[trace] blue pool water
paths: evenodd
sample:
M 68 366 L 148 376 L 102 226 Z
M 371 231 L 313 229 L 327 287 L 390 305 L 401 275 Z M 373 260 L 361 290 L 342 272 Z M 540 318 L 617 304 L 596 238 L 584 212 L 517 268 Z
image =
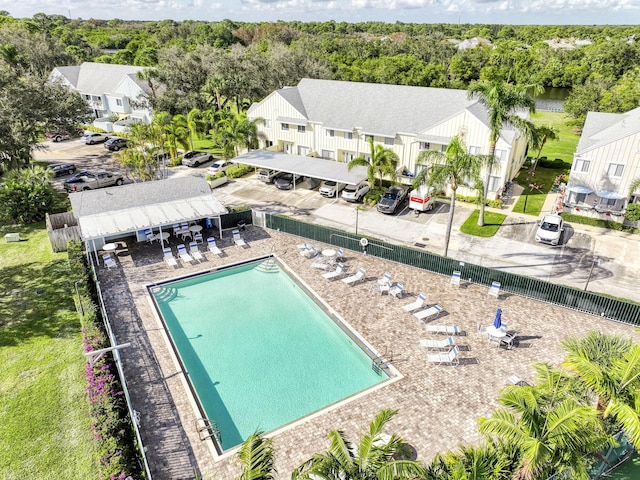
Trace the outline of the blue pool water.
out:
M 281 268 L 269 273 L 253 263 L 197 277 L 169 283 L 151 289 L 163 318 L 208 418 L 216 423 L 221 433 L 221 446 L 223 450 L 236 446 L 256 430 L 268 432 L 363 390 L 387 379 L 387 374 L 373 371 L 371 359 Z

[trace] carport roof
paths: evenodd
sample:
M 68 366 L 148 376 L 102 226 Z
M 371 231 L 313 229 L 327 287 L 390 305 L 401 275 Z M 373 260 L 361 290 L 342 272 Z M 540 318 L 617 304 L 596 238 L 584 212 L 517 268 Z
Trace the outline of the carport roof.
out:
M 232 159 L 237 163 L 242 163 L 260 168 L 265 168 L 292 173 L 308 177 L 324 180 L 331 180 L 340 183 L 355 185 L 367 178 L 367 168 L 362 166 L 356 166 L 349 171 L 346 163 L 306 156 L 292 155 L 284 153 L 265 150 L 255 150 Z
M 149 182 L 137 183 L 115 187 L 71 193 L 70 198 L 74 214 L 77 217 L 83 239 L 87 240 L 134 232 L 148 228 L 169 225 L 186 221 L 218 216 L 227 213 L 226 208 L 214 197 L 208 184 L 203 178 L 193 177 L 185 177 Z

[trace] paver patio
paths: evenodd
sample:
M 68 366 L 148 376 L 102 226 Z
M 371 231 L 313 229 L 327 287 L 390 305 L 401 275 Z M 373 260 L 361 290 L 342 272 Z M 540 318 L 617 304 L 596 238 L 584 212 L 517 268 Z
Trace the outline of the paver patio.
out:
M 178 479 L 195 478 L 196 472 L 204 479 L 232 479 L 241 470 L 234 454 L 214 461 L 209 441 L 200 441 L 195 426 L 197 416 L 186 392 L 184 378 L 168 347 L 166 336 L 153 311 L 145 285 L 269 254 L 274 251 L 303 280 L 402 374 L 403 378 L 342 405 L 277 432 L 274 436 L 277 478 L 289 478 L 292 470 L 314 454 L 328 447 L 327 433 L 334 429 L 342 429 L 349 439 L 357 440 L 378 411 L 386 407 L 400 410 L 389 426 L 390 433 L 397 433 L 416 449 L 419 460 L 429 461 L 436 453 L 481 440 L 477 427 L 477 417 L 490 415 L 497 406 L 498 392 L 514 372 L 531 380 L 534 362 L 558 363 L 564 358 L 559 343 L 564 338 L 584 335 L 591 330 L 622 334 L 640 340 L 633 327 L 502 292 L 498 299 L 489 296 L 487 287 L 462 283 L 460 288 L 451 286 L 449 278 L 351 251 L 345 253 L 348 272 L 353 273 L 361 266 L 367 270 L 365 281 L 352 287 L 325 280 L 318 269 L 309 267 L 312 262 L 299 255 L 296 245 L 306 240 L 272 230 L 250 227 L 243 233 L 249 248 L 234 247 L 229 231 L 217 244 L 226 252 L 222 258 L 205 252 L 206 262 L 174 269 L 164 264 L 159 245 L 136 244 L 133 237 L 125 239 L 117 253 L 119 268 L 99 268 L 99 277 L 109 317 L 119 343 L 132 342 L 134 346 L 121 351 L 133 406 L 140 414 L 141 433 L 154 479 Z M 425 330 L 425 323 L 402 311 L 400 306 L 413 300 L 420 293 L 426 294 L 428 305 L 439 304 L 445 311 L 429 324 L 459 325 L 465 333 L 455 339 L 461 354 L 460 365 L 455 367 L 426 364 L 426 352 L 418 340 L 430 336 Z M 499 306 L 510 331 L 518 331 L 516 348 L 508 350 L 490 345 L 484 337 L 477 334 L 478 323 L 489 326 Z M 370 288 L 384 272 L 404 285 L 406 294 L 401 300 L 387 295 L 370 295 Z M 172 240 L 173 249 L 183 241 Z

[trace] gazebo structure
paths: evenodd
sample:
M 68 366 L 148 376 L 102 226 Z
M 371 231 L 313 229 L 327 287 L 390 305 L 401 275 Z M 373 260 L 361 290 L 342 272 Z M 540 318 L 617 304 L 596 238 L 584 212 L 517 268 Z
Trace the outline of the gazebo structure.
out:
M 87 252 L 96 252 L 109 242 L 129 236 L 135 235 L 137 241 L 146 241 L 145 230 L 151 229 L 160 233 L 167 231 L 174 225 L 186 222 L 206 220 L 217 227 L 222 234 L 220 216 L 227 213 L 227 209 L 214 197 L 208 184 L 202 177 L 183 177 L 178 178 L 130 184 L 121 186 L 70 193 L 70 199 L 74 215 L 78 221 L 82 239 L 86 244 Z

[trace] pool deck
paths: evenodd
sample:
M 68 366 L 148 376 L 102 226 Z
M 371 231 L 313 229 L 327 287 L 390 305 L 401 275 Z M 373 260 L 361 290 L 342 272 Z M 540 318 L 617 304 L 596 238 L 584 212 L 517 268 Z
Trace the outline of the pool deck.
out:
M 351 251 L 345 253 L 347 271 L 354 274 L 360 266 L 366 269 L 365 281 L 350 287 L 339 281 L 330 282 L 320 276 L 323 271 L 311 267 L 312 261 L 301 256 L 296 245 L 306 241 L 320 248 L 330 247 L 279 232 L 249 226 L 242 233 L 248 244 L 246 248 L 234 246 L 229 231 L 217 245 L 226 253 L 221 257 L 205 252 L 206 261 L 190 265 L 179 261 L 180 268 L 169 267 L 163 261 L 159 244 L 136 244 L 132 237 L 119 242 L 117 269 L 99 268 L 99 278 L 110 320 L 119 343 L 132 342 L 132 346 L 121 351 L 132 403 L 140 415 L 140 430 L 154 480 L 185 479 L 232 479 L 240 473 L 239 462 L 233 454 L 214 462 L 209 441 L 200 441 L 195 425 L 197 417 L 185 388 L 184 376 L 174 359 L 161 325 L 154 313 L 146 289 L 146 285 L 266 255 L 273 251 L 309 286 L 402 374 L 403 378 L 277 433 L 273 437 L 276 459 L 277 478 L 290 478 L 291 471 L 314 454 L 328 448 L 327 432 L 342 429 L 348 438 L 356 443 L 377 412 L 384 408 L 400 409 L 388 426 L 389 433 L 400 434 L 416 451 L 419 459 L 427 462 L 437 453 L 481 440 L 476 419 L 489 415 L 498 405 L 498 393 L 513 373 L 532 380 L 534 362 L 545 362 L 556 366 L 564 356 L 559 344 L 563 338 L 583 335 L 592 330 L 621 334 L 640 340 L 633 327 L 502 292 L 498 299 L 489 296 L 487 287 L 463 283 L 460 287 L 451 286 L 450 278 Z M 426 352 L 417 340 L 434 336 L 425 332 L 425 324 L 399 308 L 414 300 L 419 293 L 425 293 L 429 307 L 436 303 L 444 308 L 439 317 L 426 324 L 457 325 L 465 332 L 454 339 L 460 350 L 460 365 L 440 366 L 426 363 Z M 511 351 L 490 345 L 485 337 L 477 334 L 478 325 L 491 326 L 498 306 L 509 331 L 517 331 L 516 346 Z M 370 292 L 384 272 L 390 272 L 392 282 L 401 282 L 406 289 L 402 299 Z M 170 239 L 174 252 L 179 241 Z

